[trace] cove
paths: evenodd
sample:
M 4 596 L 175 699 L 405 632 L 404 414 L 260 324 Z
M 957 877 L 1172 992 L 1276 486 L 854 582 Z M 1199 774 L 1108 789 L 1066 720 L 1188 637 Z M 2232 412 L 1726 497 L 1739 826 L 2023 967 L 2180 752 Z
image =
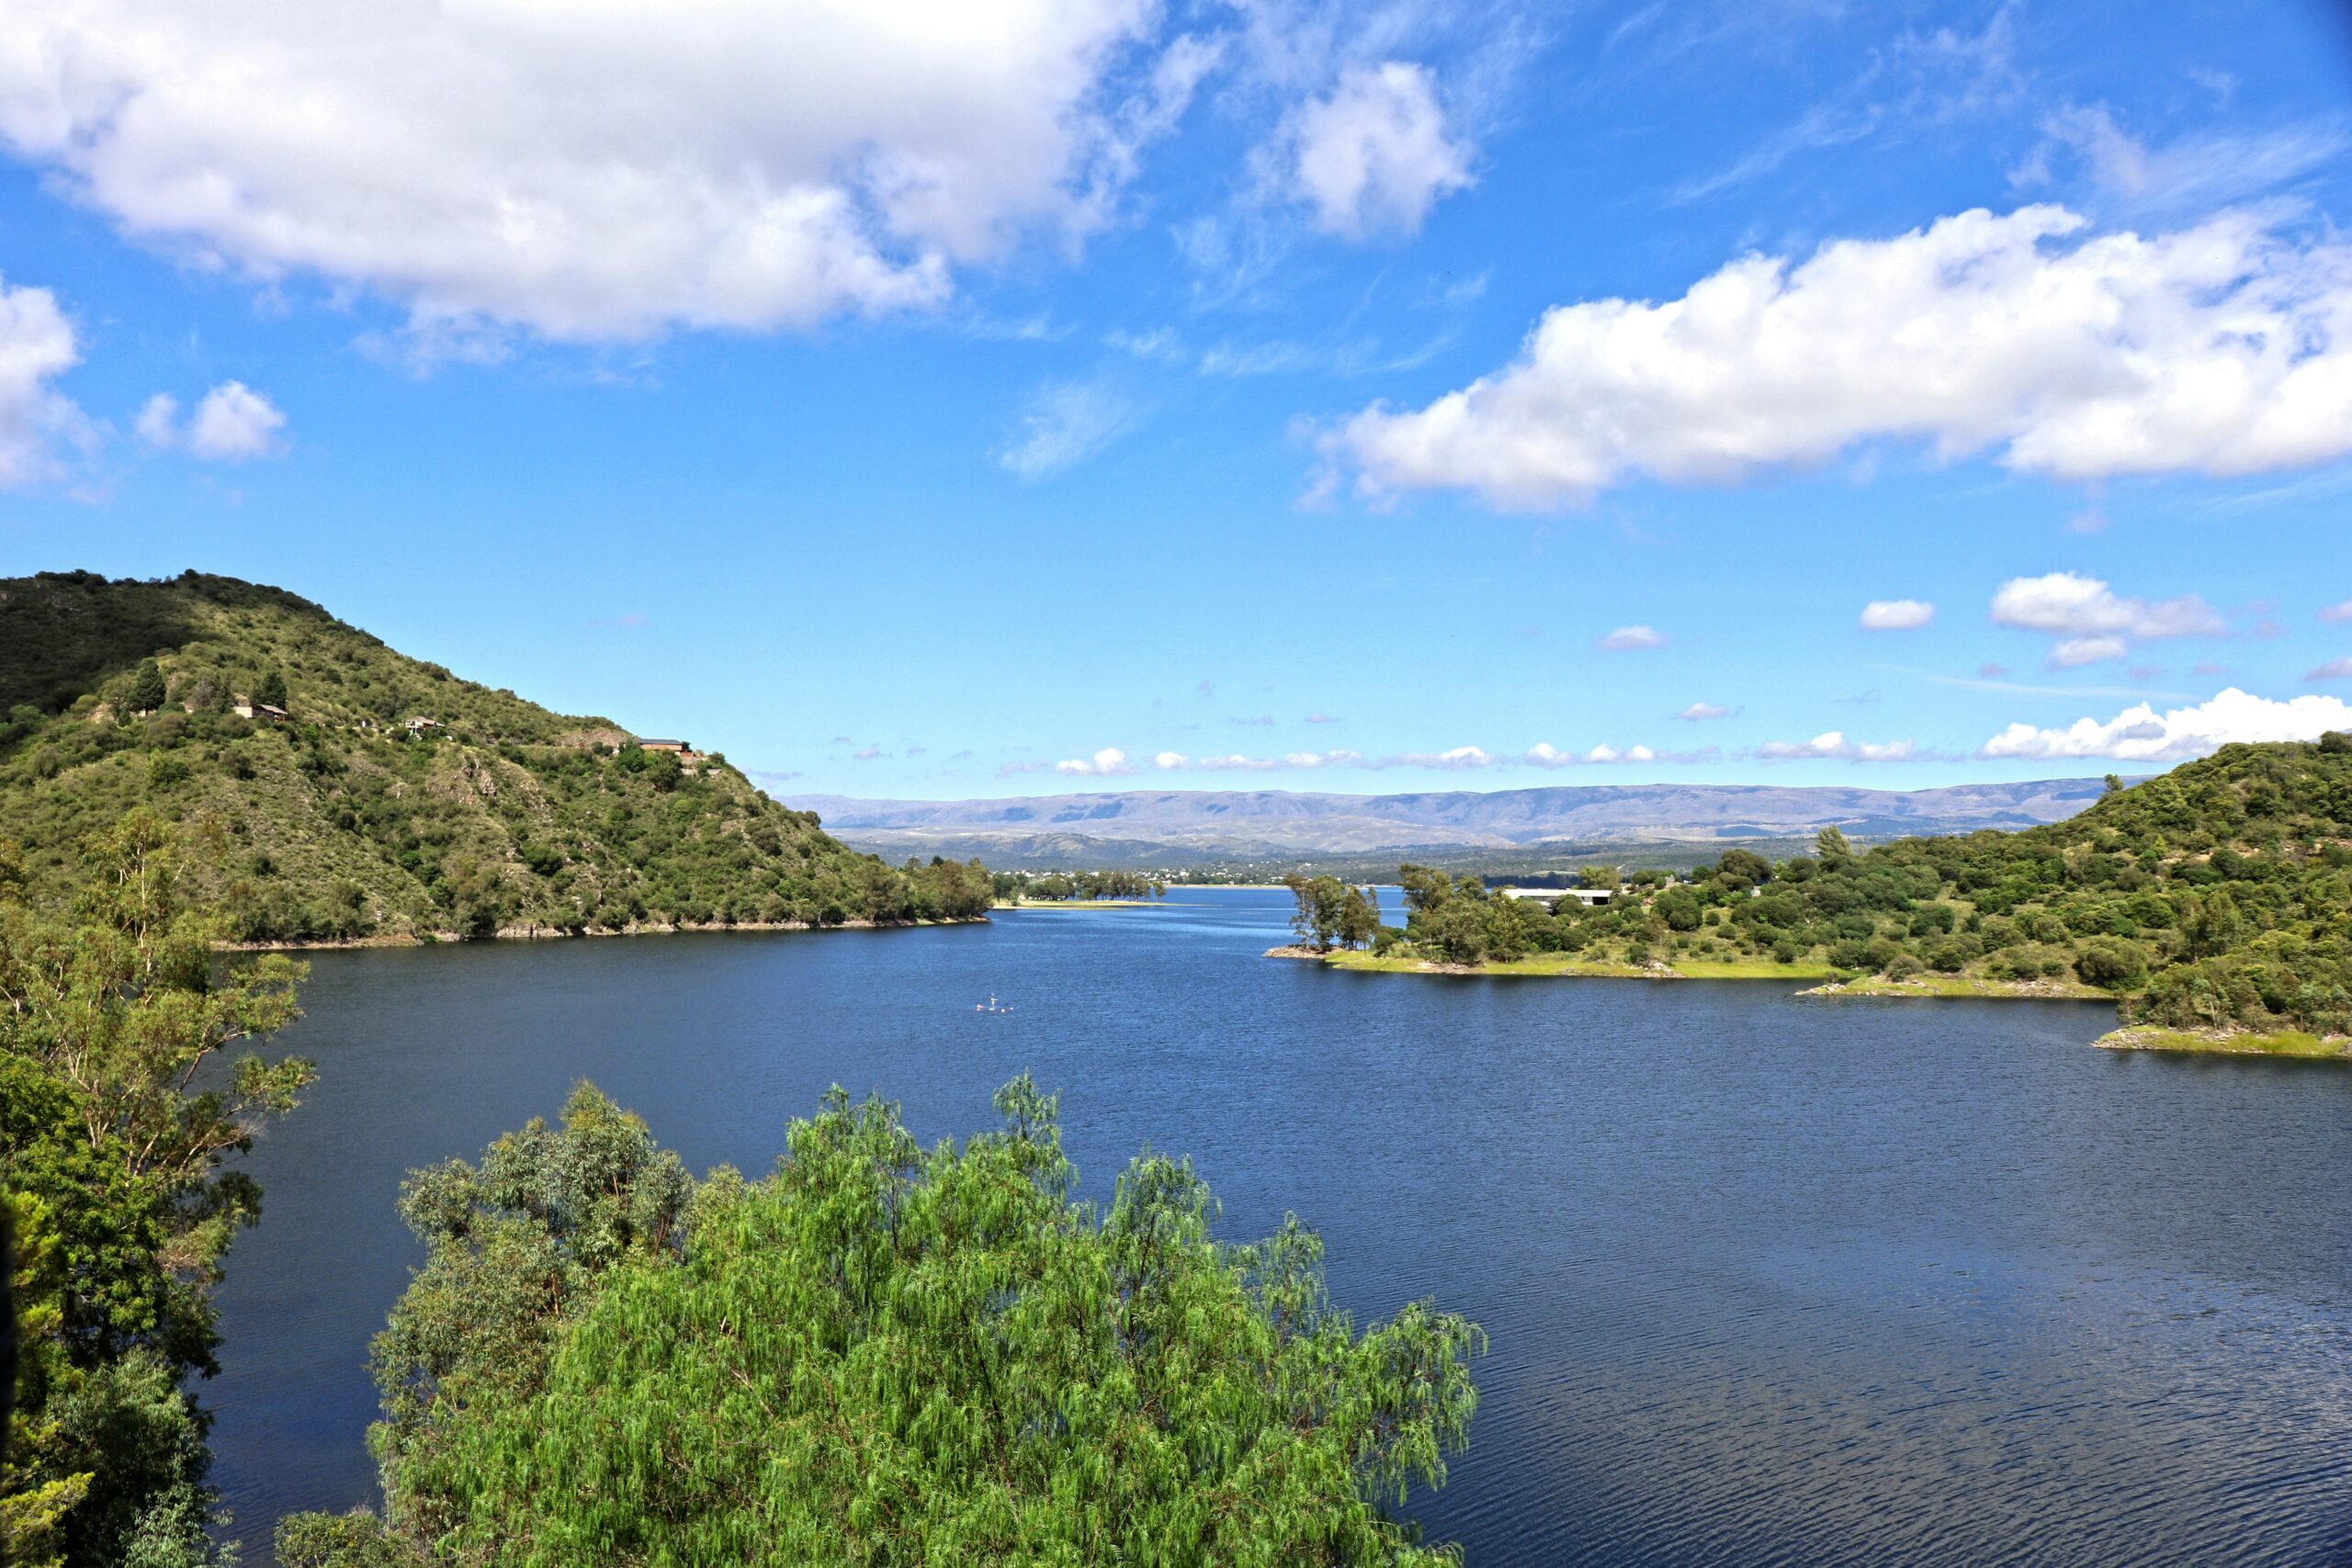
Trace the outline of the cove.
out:
M 391 1211 L 401 1175 L 556 1111 L 572 1080 L 592 1077 L 699 1170 L 724 1160 L 760 1172 L 831 1083 L 895 1097 L 927 1140 L 986 1126 L 991 1089 L 1023 1068 L 1060 1096 L 1065 1142 L 1095 1199 L 1142 1145 L 1190 1155 L 1223 1203 L 1221 1234 L 1248 1240 L 1295 1210 L 1328 1239 L 1332 1295 L 1365 1319 L 1429 1295 L 1487 1329 L 1480 1410 L 1449 1484 L 1408 1510 L 1475 1563 L 2335 1562 L 2352 1550 L 2352 1075 L 2335 1064 L 2131 1055 L 2088 1049 L 2112 1013 L 2085 1004 L 1802 998 L 1802 983 L 1584 984 L 1358 975 L 1259 959 L 1283 934 L 1286 893 L 1182 889 L 1159 909 L 1004 912 L 989 925 L 873 932 L 717 934 L 321 953 L 288 1048 L 317 1056 L 321 1083 L 252 1156 L 266 1214 L 227 1257 L 221 1376 L 206 1385 L 222 1484 L 249 1548 L 288 1509 L 345 1507 L 372 1496 L 367 1345 L 420 1255 Z M 975 1013 L 992 992 L 1015 1010 Z

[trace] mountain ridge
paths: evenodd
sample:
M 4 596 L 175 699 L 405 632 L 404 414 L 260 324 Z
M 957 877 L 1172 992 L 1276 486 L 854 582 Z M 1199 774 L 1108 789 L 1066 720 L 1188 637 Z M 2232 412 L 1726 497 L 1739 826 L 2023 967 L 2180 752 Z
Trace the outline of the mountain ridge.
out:
M 1071 850 L 1237 858 L 1433 849 L 1509 849 L 1597 840 L 1676 841 L 1807 835 L 1833 825 L 1858 838 L 2025 828 L 2064 819 L 2099 798 L 2103 780 L 2077 778 L 1951 785 L 1907 792 L 1838 785 L 1708 784 L 1598 784 L 1363 795 L 1276 790 L 1138 790 L 941 802 L 794 794 L 786 804 L 815 813 L 836 836 L 879 850 L 921 852 L 926 844 L 951 844 L 985 853 L 987 845 L 1035 846 L 1038 840 L 1067 840 Z

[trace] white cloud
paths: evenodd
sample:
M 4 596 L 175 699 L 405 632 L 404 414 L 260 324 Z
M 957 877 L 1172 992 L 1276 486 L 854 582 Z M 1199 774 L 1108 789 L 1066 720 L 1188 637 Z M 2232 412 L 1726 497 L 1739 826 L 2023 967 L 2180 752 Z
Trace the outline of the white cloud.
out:
M 1034 392 L 1020 420 L 1016 435 L 998 456 L 1001 466 L 1023 479 L 1034 480 L 1066 470 L 1096 455 L 1136 426 L 1139 415 L 1132 403 L 1114 388 L 1102 381 L 1051 382 Z
M 1124 751 L 1116 748 L 1104 748 L 1095 752 L 1090 758 L 1063 760 L 1054 762 L 1051 770 L 1057 773 L 1076 776 L 1111 776 L 1133 773 L 1137 771 L 1128 761 Z
M 2346 147 L 2346 126 L 2341 118 L 2303 121 L 2253 134 L 2224 132 L 2188 136 L 2162 147 L 2153 147 L 2122 130 L 2106 105 L 2069 106 L 2043 121 L 2045 140 L 2015 177 L 2018 184 L 2028 186 L 2047 179 L 2053 150 L 2071 152 L 2106 193 L 2132 209 L 2165 211 L 2209 210 L 2292 181 L 2337 159 Z
M 1673 716 L 1679 721 L 1702 722 L 1721 718 L 1728 716 L 1732 710 L 1724 705 L 1702 701 L 1691 703 Z
M 1450 137 L 1429 69 L 1419 64 L 1392 61 L 1346 68 L 1330 95 L 1310 101 L 1297 112 L 1292 123 L 1290 173 L 1297 196 L 1312 207 L 1317 227 L 1353 240 L 1382 231 L 1415 232 L 1436 199 L 1471 185 L 1467 149 Z
M 2240 212 L 2173 233 L 2082 235 L 2086 220 L 2056 206 L 2031 206 L 2004 216 L 1976 209 L 1891 240 L 1840 240 L 1802 261 L 1756 254 L 1735 261 L 1664 304 L 1608 298 L 1547 311 L 1513 365 L 1419 409 L 1365 408 L 1325 436 L 1326 457 L 1354 468 L 1362 493 L 1459 487 L 1507 508 L 1557 507 L 1641 476 L 1671 482 L 1730 482 L 1775 465 L 1822 463 L 1873 439 L 1920 442 L 1943 461 L 1987 452 L 2010 468 L 2070 479 L 2188 470 L 2233 476 L 2318 462 L 2352 451 L 2352 252 L 2335 241 L 2290 238 Z
M 204 459 L 238 462 L 276 454 L 287 417 L 267 397 L 233 379 L 212 388 L 200 400 L 192 414 L 183 423 L 176 399 L 161 392 L 150 398 L 137 417 L 134 429 L 141 441 L 153 451 L 184 450 Z
M 1907 599 L 1889 601 L 1872 601 L 1866 605 L 1860 615 L 1859 624 L 1862 629 L 1877 631 L 1915 629 L 1926 626 L 1933 620 L 1934 607 L 1930 603 Z
M 1445 770 L 1468 770 L 1482 769 L 1492 765 L 1498 761 L 1493 755 L 1476 746 L 1463 746 L 1438 752 L 1406 752 L 1383 760 L 1385 765 L 1429 768 Z
M 2324 662 L 2305 672 L 2303 679 L 2310 682 L 2339 680 L 2352 680 L 2352 657 L 2340 657 Z
M 2146 761 L 2175 761 L 2202 756 L 2230 743 L 2312 739 L 2324 730 L 2352 728 L 2352 705 L 2334 697 L 2312 694 L 2282 701 L 2253 696 L 2233 686 L 2202 704 L 2157 713 L 2151 703 L 2140 702 L 2105 723 L 2086 716 L 2064 728 L 2041 728 L 2015 722 L 1985 743 L 1978 753 L 1983 758 L 2049 760 L 2101 757 Z
M 212 389 L 198 404 L 187 430 L 187 445 L 198 457 L 224 460 L 242 460 L 268 455 L 275 450 L 287 417 L 270 400 L 233 379 Z
M 1529 766 L 1550 770 L 1573 767 L 1665 763 L 1680 764 L 1720 761 L 1720 749 L 1711 747 L 1687 751 L 1661 751 L 1641 744 L 1624 748 L 1602 742 L 1581 753 L 1563 751 L 1546 743 L 1540 743 L 1527 750 L 1519 761 Z
M 1665 646 L 1668 640 L 1664 635 L 1645 624 L 1617 627 L 1596 640 L 1596 646 L 1605 650 L 1619 651 L 1650 649 Z
M 932 305 L 950 292 L 954 268 L 1001 255 L 1025 232 L 1079 236 L 1102 222 L 1144 144 L 1168 131 L 1213 58 L 1188 38 L 1138 67 L 1139 42 L 1159 18 L 1148 0 L 971 0 L 886 6 L 824 0 L 785 6 L 610 0 L 594 5 L 318 6 L 304 0 L 0 0 L 0 140 L 130 232 L 204 265 L 229 265 L 263 279 L 306 273 L 376 290 L 409 307 L 421 323 L 486 317 L 574 342 L 639 338 L 674 327 L 771 330 L 849 312 Z
M 53 382 L 80 360 L 74 332 L 49 289 L 7 284 L 0 279 L 0 489 L 13 489 L 39 482 L 55 475 L 54 443 L 81 434 L 86 423 L 76 406 L 55 389 Z
M 2093 663 L 2119 660 L 2128 656 L 2131 645 L 2122 637 L 2109 635 L 2095 635 L 2063 639 L 2053 646 L 2047 659 L 2048 666 L 2053 669 L 2073 669 Z
M 1996 624 L 2044 632 L 2079 636 L 2104 634 L 2142 639 L 2218 635 L 2226 629 L 2223 620 L 2202 598 L 2193 594 L 2155 602 L 2114 594 L 2106 581 L 2068 570 L 2007 581 L 1996 591 L 1991 604 L 1991 617 Z
M 2324 607 L 2318 612 L 2318 619 L 2324 623 L 2334 625 L 2352 624 L 2352 600 L 2348 600 Z
M 1913 761 L 1919 754 L 1910 739 L 1883 743 L 1852 742 L 1842 732 L 1834 730 L 1819 734 L 1808 740 L 1791 742 L 1765 742 L 1756 749 L 1757 757 L 1768 761 L 1815 760 L 1840 760 L 1872 762 Z
M 1172 750 L 1157 753 L 1153 765 L 1162 771 L 1200 772 L 1266 772 L 1284 769 L 1311 770 L 1325 768 L 1370 768 L 1386 765 L 1385 761 L 1376 761 L 1351 750 L 1337 750 L 1324 752 L 1295 751 L 1280 757 L 1254 757 L 1239 754 L 1194 758 Z

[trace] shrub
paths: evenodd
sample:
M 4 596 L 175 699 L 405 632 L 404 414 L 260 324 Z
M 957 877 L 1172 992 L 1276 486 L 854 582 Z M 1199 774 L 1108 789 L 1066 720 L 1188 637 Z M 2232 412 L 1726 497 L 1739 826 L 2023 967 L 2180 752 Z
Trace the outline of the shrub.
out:
M 2087 944 L 2074 960 L 2076 976 L 2086 984 L 2110 991 L 2137 987 L 2147 976 L 2145 954 L 2135 944 L 2115 941 L 2099 941 Z

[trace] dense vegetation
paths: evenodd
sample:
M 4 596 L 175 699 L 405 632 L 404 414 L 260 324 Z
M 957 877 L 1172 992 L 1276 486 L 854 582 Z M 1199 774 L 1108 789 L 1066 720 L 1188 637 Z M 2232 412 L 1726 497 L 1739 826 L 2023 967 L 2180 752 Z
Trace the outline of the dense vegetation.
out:
M 218 927 L 179 905 L 173 856 L 159 821 L 137 813 L 87 845 L 83 891 L 71 923 L 43 917 L 22 903 L 16 854 L 0 852 L 0 1191 L 16 1241 L 10 1281 L 20 1337 L 15 1428 L 0 1470 L 0 1562 L 51 1568 L 188 1568 L 224 1560 L 207 1537 L 214 1514 L 203 1417 L 186 1389 L 188 1377 L 215 1371 L 213 1314 L 207 1292 L 235 1229 L 258 1216 L 260 1191 L 234 1165 L 262 1122 L 290 1110 L 312 1074 L 308 1062 L 247 1056 L 222 1071 L 214 1059 L 292 1021 L 301 966 L 279 954 L 224 963 L 211 952 Z
M 413 1174 L 401 1207 L 431 1252 L 375 1348 L 386 1416 L 372 1434 L 388 1498 L 386 1514 L 289 1517 L 277 1542 L 288 1568 L 395 1568 L 401 1564 L 1092 1562 L 1398 1563 L 1451 1560 L 1386 1512 L 1414 1479 L 1439 1483 L 1476 1404 L 1466 1362 L 1483 1341 L 1473 1325 L 1418 1303 L 1361 1334 L 1325 1298 L 1318 1241 L 1294 1220 L 1254 1247 L 1213 1242 L 1211 1195 L 1188 1164 L 1148 1154 L 1130 1165 L 1106 1213 L 1073 1201 L 1054 1105 L 1023 1077 L 998 1093 L 1001 1130 L 923 1150 L 888 1104 L 833 1093 L 815 1117 L 793 1123 L 776 1172 L 756 1184 L 723 1169 L 696 1186 L 636 1119 L 582 1085 L 556 1130 L 536 1122 L 483 1156 Z
M 990 903 L 990 881 L 977 863 L 893 865 L 848 850 L 820 831 L 817 818 L 771 802 L 718 754 L 690 760 L 644 750 L 606 719 L 565 716 L 401 655 L 290 592 L 210 575 L 138 582 L 69 572 L 0 582 L 0 832 L 28 847 L 25 872 L 33 897 L 56 908 L 71 900 L 79 869 L 72 847 L 140 806 L 180 829 L 185 892 L 222 913 L 228 936 L 251 941 L 628 929 L 650 925 L 882 922 L 978 917 Z M 284 721 L 238 716 L 257 703 L 287 709 Z
M 1156 899 L 1163 896 L 1168 885 L 1163 879 L 1142 873 L 1121 871 L 1090 871 L 1076 873 L 1057 872 L 1036 874 L 1023 872 L 996 873 L 993 878 L 997 897 L 1006 901 L 1089 902 L 1092 901 Z
M 1774 863 L 1737 849 L 1680 880 L 1647 874 L 1601 908 L 1565 903 L 1556 914 L 1488 891 L 1481 882 L 1409 865 L 1401 870 L 1409 920 L 1375 937 L 1378 949 L 1467 964 L 1554 952 L 1635 965 L 1713 959 L 1822 964 L 1856 976 L 1962 978 L 2013 986 L 2062 984 L 2115 993 L 2128 1020 L 2183 1028 L 2352 1033 L 2352 736 L 2332 733 L 2314 743 L 2236 745 L 2106 797 L 2073 819 L 2021 831 L 1904 840 L 1857 853 L 1834 828 L 1821 833 L 1815 852 Z

